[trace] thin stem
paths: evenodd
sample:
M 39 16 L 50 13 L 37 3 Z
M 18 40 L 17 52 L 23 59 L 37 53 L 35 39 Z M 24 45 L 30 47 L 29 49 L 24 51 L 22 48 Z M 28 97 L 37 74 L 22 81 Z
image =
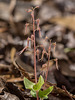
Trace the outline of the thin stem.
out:
M 49 67 L 49 63 L 50 57 L 51 45 L 51 40 L 50 43 L 48 50 L 48 61 L 46 74 L 45 78 L 44 89 L 45 87 L 45 86 L 47 79 Z
M 34 41 L 34 66 L 35 78 L 35 83 L 37 83 L 37 79 L 36 66 L 36 51 L 35 38 L 35 22 L 34 15 L 34 11 L 33 9 L 32 14 L 33 25 L 33 29 Z M 39 100 L 38 93 L 39 92 L 36 92 L 37 98 L 37 100 Z
M 34 9 L 32 12 L 33 25 L 33 29 L 34 41 L 34 66 L 35 78 L 35 83 L 37 83 L 37 79 L 36 68 L 36 51 L 35 38 L 35 26 L 34 13 Z

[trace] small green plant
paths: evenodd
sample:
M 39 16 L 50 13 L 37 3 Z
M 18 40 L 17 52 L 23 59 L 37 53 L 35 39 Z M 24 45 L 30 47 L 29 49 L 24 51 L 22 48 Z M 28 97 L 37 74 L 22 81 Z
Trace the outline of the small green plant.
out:
M 28 79 L 24 77 L 24 84 L 26 89 L 30 89 L 31 91 L 30 92 L 33 97 L 37 97 L 37 94 L 36 94 L 38 91 L 38 95 L 41 100 L 46 99 L 48 98 L 48 94 L 52 92 L 53 88 L 53 86 L 52 86 L 47 89 L 42 91 L 43 90 L 41 90 L 44 83 L 44 80 L 42 76 L 40 75 L 38 82 L 39 83 L 34 83 L 28 80 Z
M 48 51 L 46 51 L 44 46 L 42 45 L 40 45 L 36 46 L 35 36 L 35 32 L 38 31 L 39 35 L 40 38 L 41 36 L 41 34 L 39 24 L 40 20 L 38 19 L 35 20 L 34 16 L 34 12 L 35 8 L 39 8 L 37 7 L 30 9 L 27 11 L 31 13 L 32 20 L 33 32 L 33 33 L 30 38 L 29 36 L 27 39 L 27 46 L 22 50 L 21 50 L 20 54 L 22 54 L 22 52 L 23 52 L 29 48 L 29 42 L 30 40 L 34 50 L 34 71 L 35 79 L 35 83 L 32 82 L 25 77 L 24 80 L 24 84 L 26 89 L 30 89 L 31 91 L 30 92 L 33 97 L 37 97 L 37 100 L 39 100 L 40 97 L 41 99 L 42 100 L 48 98 L 48 94 L 52 92 L 53 88 L 53 86 L 52 86 L 47 89 L 45 89 L 45 86 L 47 79 L 49 67 L 50 56 L 51 50 L 51 45 L 55 46 L 54 47 L 54 51 L 55 49 L 56 43 L 54 43 L 52 44 L 50 39 L 50 41 Z M 44 65 L 46 65 L 45 81 L 45 83 L 43 78 L 40 74 L 39 80 L 37 80 L 37 76 L 36 65 L 36 56 L 37 56 L 38 61 L 43 60 L 44 55 L 46 55 L 48 58 L 48 63 Z M 39 57 L 40 53 L 39 48 L 42 48 L 43 49 L 41 59 L 39 59 Z M 25 31 L 27 32 L 27 28 L 29 24 L 30 23 L 26 23 Z M 57 63 L 57 59 L 54 59 L 55 62 L 56 60 L 56 66 L 58 69 Z M 48 37 L 46 37 L 45 40 L 48 40 Z M 36 24 L 37 27 L 35 27 L 35 22 Z M 42 87 L 43 85 L 43 89 Z

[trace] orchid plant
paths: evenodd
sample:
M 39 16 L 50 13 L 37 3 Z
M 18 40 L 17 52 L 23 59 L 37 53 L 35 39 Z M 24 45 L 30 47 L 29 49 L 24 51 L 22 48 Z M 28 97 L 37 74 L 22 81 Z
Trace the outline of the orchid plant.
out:
M 48 98 L 48 94 L 52 92 L 53 88 L 53 86 L 50 87 L 46 89 L 45 90 L 45 86 L 47 79 L 49 67 L 50 54 L 51 50 L 51 39 L 49 45 L 48 52 L 46 51 L 43 45 L 40 45 L 36 47 L 35 35 L 35 31 L 38 30 L 39 36 L 40 37 L 41 37 L 41 33 L 39 24 L 40 20 L 39 19 L 35 20 L 34 16 L 34 12 L 36 8 L 38 8 L 38 6 L 34 8 L 28 10 L 29 13 L 30 11 L 32 19 L 33 33 L 30 38 L 28 36 L 27 41 L 27 46 L 22 50 L 21 50 L 20 54 L 21 54 L 26 50 L 29 48 L 29 42 L 30 40 L 32 44 L 34 49 L 34 69 L 35 79 L 35 83 L 34 83 L 26 78 L 25 76 L 24 79 L 24 84 L 26 89 L 30 89 L 30 92 L 32 96 L 37 98 L 37 100 L 39 100 L 40 97 L 40 100 L 47 99 Z M 43 60 L 43 58 L 45 54 L 47 55 L 48 59 L 48 61 L 46 69 L 48 69 L 46 71 L 45 78 L 45 82 L 42 76 L 40 74 L 39 80 L 37 80 L 37 76 L 36 65 L 36 55 L 39 61 L 42 60 Z M 42 55 L 41 59 L 39 59 L 39 53 L 40 55 L 39 51 L 38 47 L 39 49 L 39 47 L 43 48 Z M 26 23 L 25 31 L 27 32 L 27 28 L 29 24 L 30 23 Z M 35 29 L 35 21 L 37 24 L 37 29 Z M 57 68 L 58 68 L 57 63 L 57 59 L 55 59 Z M 52 44 L 54 45 L 54 49 L 55 49 L 56 43 Z M 47 40 L 48 38 L 49 37 L 44 38 Z M 43 86 L 44 88 L 42 88 Z

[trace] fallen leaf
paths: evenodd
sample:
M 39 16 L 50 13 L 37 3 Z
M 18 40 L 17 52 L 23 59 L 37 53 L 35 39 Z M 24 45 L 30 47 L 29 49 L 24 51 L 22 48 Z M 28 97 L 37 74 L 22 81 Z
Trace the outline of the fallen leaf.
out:
M 71 16 L 57 17 L 53 18 L 50 19 L 50 22 L 58 24 L 70 29 L 74 31 L 75 31 L 75 15 L 71 15 Z

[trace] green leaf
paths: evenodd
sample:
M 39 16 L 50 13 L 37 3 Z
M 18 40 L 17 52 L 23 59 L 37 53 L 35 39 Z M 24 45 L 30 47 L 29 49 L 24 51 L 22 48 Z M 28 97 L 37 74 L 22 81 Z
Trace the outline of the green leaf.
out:
M 47 89 L 43 91 L 39 90 L 39 93 L 38 94 L 40 98 L 44 98 L 47 97 L 48 94 L 52 92 L 53 88 L 53 86 L 52 86 Z
M 24 76 L 24 84 L 26 89 L 33 89 L 33 85 L 34 85 L 36 84 L 30 81 L 26 78 Z
M 33 97 L 36 97 L 36 91 L 33 90 L 33 88 L 30 92 Z
M 40 90 L 43 84 L 44 84 L 44 80 L 42 76 L 40 75 L 38 83 L 33 86 L 33 89 L 36 91 Z
M 42 99 L 48 99 L 48 96 L 46 96 Z

